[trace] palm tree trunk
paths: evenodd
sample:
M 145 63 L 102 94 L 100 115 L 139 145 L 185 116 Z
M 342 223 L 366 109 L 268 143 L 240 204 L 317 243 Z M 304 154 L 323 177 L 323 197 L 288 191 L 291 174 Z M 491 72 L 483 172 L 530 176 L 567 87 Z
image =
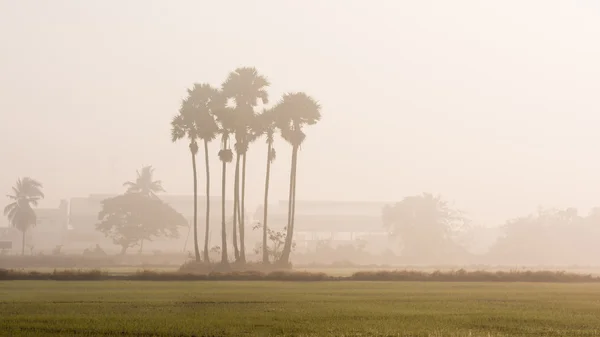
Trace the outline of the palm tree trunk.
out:
M 246 167 L 246 156 L 247 152 L 244 152 L 243 157 L 242 165 L 241 182 L 241 196 L 240 200 L 241 208 L 240 214 L 241 218 L 239 223 L 240 251 L 240 262 L 244 263 L 246 262 L 245 251 L 245 189 Z
M 198 263 L 200 260 L 200 256 L 198 243 L 197 228 L 197 170 L 196 165 L 195 154 L 192 150 L 192 159 L 193 177 L 193 181 L 194 187 L 193 185 L 194 197 L 194 205 L 193 209 L 194 213 L 193 218 L 194 223 L 193 225 L 194 233 L 193 231 L 194 241 L 195 259 Z
M 239 176 L 240 172 L 239 167 L 240 155 L 238 152 L 236 155 L 236 160 L 234 178 L 234 196 L 233 219 L 232 223 L 233 225 L 233 231 L 232 236 L 234 251 L 235 260 L 238 261 L 240 257 L 237 239 L 237 229 L 239 213 Z
M 140 245 L 139 254 L 141 254 L 143 250 L 143 247 L 144 239 L 141 239 Z
M 222 209 L 222 224 L 221 233 L 222 237 L 221 258 L 221 264 L 228 264 L 227 242 L 226 231 L 226 212 L 225 208 L 226 194 L 226 161 L 222 161 L 222 205 L 221 204 Z M 225 144 L 226 146 L 226 141 Z
M 24 256 L 25 252 L 25 232 L 27 231 L 23 230 L 22 233 L 22 256 Z
M 206 175 L 206 221 L 205 231 L 204 254 L 204 263 L 210 263 L 209 250 L 209 238 L 210 216 L 210 171 L 209 164 L 208 145 L 208 141 L 204 140 L 205 163 Z
M 293 213 L 294 209 L 295 187 L 295 170 L 297 158 L 297 147 L 293 146 L 292 159 L 290 175 L 289 197 L 288 204 L 288 222 L 285 241 L 284 246 L 280 260 L 280 262 L 283 266 L 289 264 L 289 258 L 291 253 L 291 249 L 293 237 Z
M 268 248 L 267 243 L 267 225 L 268 215 L 267 217 L 268 211 L 268 198 L 270 177 L 271 161 L 272 143 L 269 142 L 268 147 L 267 164 L 265 182 L 264 202 L 263 209 L 263 260 L 263 264 L 269 264 Z

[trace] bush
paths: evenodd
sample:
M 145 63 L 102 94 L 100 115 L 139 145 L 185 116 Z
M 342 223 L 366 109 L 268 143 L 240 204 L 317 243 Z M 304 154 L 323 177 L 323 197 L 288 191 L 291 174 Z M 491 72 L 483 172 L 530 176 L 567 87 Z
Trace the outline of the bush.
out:
M 600 282 L 600 278 L 589 275 L 571 273 L 567 273 L 563 271 L 503 271 L 467 271 L 463 269 L 455 271 L 435 271 L 430 273 L 419 271 L 402 270 L 390 271 L 367 271 L 357 272 L 349 277 L 351 280 L 372 281 L 426 281 L 449 282 Z

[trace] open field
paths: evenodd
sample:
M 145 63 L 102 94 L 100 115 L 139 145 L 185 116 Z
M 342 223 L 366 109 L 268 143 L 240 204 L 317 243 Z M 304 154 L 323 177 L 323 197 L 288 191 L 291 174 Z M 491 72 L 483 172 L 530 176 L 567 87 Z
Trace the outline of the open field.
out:
M 0 336 L 290 336 L 600 336 L 600 284 L 493 283 L 380 282 L 168 282 L 103 281 L 65 282 L 45 281 L 2 281 L 0 285 Z

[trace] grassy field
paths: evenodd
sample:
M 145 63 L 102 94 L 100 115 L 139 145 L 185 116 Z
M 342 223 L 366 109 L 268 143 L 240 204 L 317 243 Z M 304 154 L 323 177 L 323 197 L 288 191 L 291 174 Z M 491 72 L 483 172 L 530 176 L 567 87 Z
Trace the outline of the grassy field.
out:
M 71 282 L 41 281 L 0 281 L 0 336 L 368 336 L 600 336 L 600 284 L 487 283 L 331 282 L 169 282 L 95 281 Z

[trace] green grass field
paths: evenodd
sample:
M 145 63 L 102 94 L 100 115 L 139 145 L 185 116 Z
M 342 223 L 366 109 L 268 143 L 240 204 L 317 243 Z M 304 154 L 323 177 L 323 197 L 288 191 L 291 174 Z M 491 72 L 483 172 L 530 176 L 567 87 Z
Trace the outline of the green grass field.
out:
M 373 336 L 600 336 L 600 284 L 483 283 L 333 282 L 178 282 L 86 281 L 82 282 L 52 281 L 0 281 L 0 336 Z

